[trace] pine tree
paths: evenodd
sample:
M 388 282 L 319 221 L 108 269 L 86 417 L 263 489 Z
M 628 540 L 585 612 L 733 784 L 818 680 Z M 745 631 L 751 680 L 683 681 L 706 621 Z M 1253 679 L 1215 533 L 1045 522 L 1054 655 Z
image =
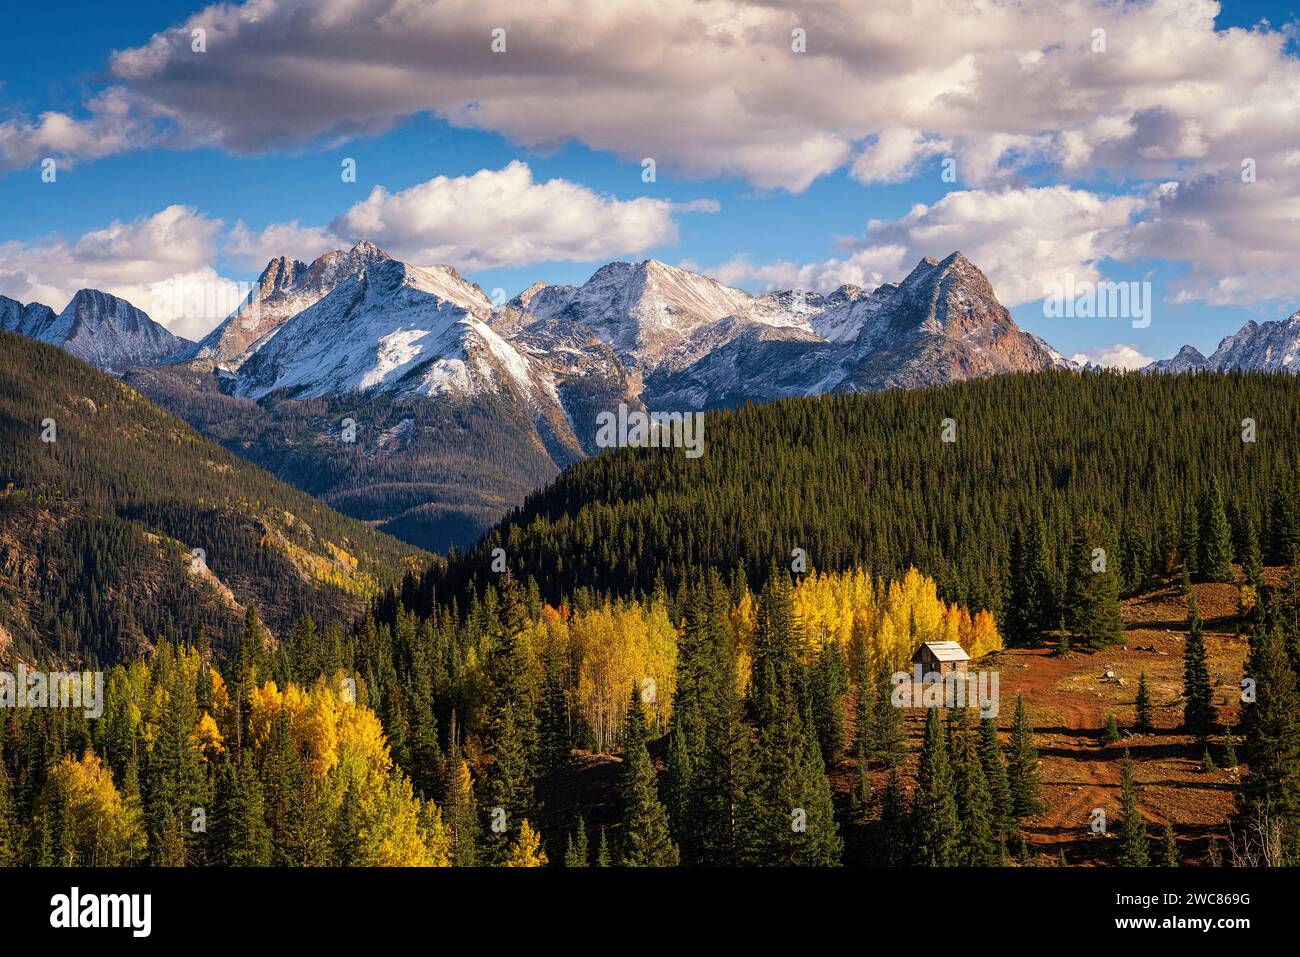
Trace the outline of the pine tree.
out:
M 1253 519 L 1247 519 L 1243 560 L 1243 570 L 1247 584 L 1255 588 L 1256 592 L 1261 592 L 1264 586 L 1263 565 L 1258 530 Z
M 1009 646 L 1033 646 L 1041 640 L 1043 634 L 1055 627 L 1051 585 L 1045 538 L 1040 515 L 1035 514 L 1027 525 L 1016 524 L 1012 534 L 1009 587 L 1005 613 L 1005 640 Z
M 842 862 L 844 845 L 838 830 L 830 784 L 817 741 L 813 733 L 813 723 L 810 711 L 805 711 L 803 726 L 802 751 L 795 793 L 805 813 L 805 829 L 795 840 L 790 862 L 801 866 L 824 867 L 839 866 Z
M 1145 672 L 1141 672 L 1135 702 L 1135 731 L 1146 732 L 1152 730 L 1150 695 Z
M 1103 741 L 1107 744 L 1113 744 L 1119 741 L 1121 737 L 1116 716 L 1112 713 L 1108 715 L 1103 734 Z
M 701 858 L 707 823 L 699 818 L 703 789 L 697 787 L 695 776 L 706 746 L 705 724 L 707 684 L 714 656 L 713 623 L 705 588 L 701 582 L 693 582 L 683 593 L 682 627 L 678 638 L 678 653 L 675 671 L 676 685 L 669 738 L 664 796 L 672 831 L 684 862 L 697 863 Z
M 216 796 L 213 826 L 213 843 L 216 849 L 218 862 L 226 866 L 269 866 L 272 861 L 272 836 L 265 819 L 262 787 L 250 757 L 246 754 L 236 762 L 227 762 L 222 772 Z
M 288 714 L 280 711 L 273 723 L 261 770 L 266 821 L 270 830 L 273 852 L 272 863 L 278 866 L 294 865 L 302 835 L 297 832 L 297 826 L 303 821 L 294 813 L 301 799 L 300 780 L 303 773 L 302 763 L 292 736 Z
M 959 823 L 945 729 L 937 708 L 929 708 L 926 712 L 925 733 L 918 772 L 916 793 L 912 811 L 912 827 L 915 862 L 923 866 L 954 866 L 958 861 Z
M 1014 827 L 1014 805 L 1006 768 L 999 743 L 996 720 L 985 716 L 980 723 L 980 758 L 991 796 L 995 818 L 995 834 L 1003 843 Z
M 1183 570 L 1189 579 L 1197 577 L 1199 573 L 1199 558 L 1201 553 L 1198 515 L 1189 498 L 1182 509 L 1179 533 L 1179 552 L 1182 559 Z
M 743 706 L 737 693 L 736 660 L 729 631 L 725 589 L 715 574 L 713 581 L 701 592 L 697 619 L 699 671 L 693 693 L 699 700 L 698 757 L 692 757 L 691 794 L 683 840 L 691 842 L 693 862 L 717 866 L 734 865 L 740 861 L 742 840 L 739 824 L 746 801 L 746 789 L 751 779 L 750 730 L 743 719 Z M 683 700 L 682 687 L 679 683 L 677 700 Z
M 1082 639 L 1087 648 L 1094 650 L 1123 641 L 1124 628 L 1119 601 L 1119 575 L 1109 559 L 1114 550 L 1092 522 L 1081 522 L 1071 549 L 1071 575 L 1068 595 L 1067 624 L 1070 630 Z
M 739 846 L 737 823 L 748 771 L 749 730 L 743 720 L 743 706 L 737 691 L 736 661 L 731 637 L 727 592 L 715 572 L 708 582 L 695 581 L 684 596 L 683 625 L 679 641 L 668 777 L 665 790 L 670 818 L 683 860 L 695 864 L 730 865 L 738 862 Z
M 611 866 L 610 854 L 607 842 L 605 828 L 601 826 L 596 859 L 596 867 L 607 867 Z
M 569 834 L 564 862 L 566 868 L 589 867 L 588 839 L 584 819 L 578 814 L 575 830 Z
M 1280 824 L 1285 853 L 1294 861 L 1300 838 L 1300 694 L 1297 690 L 1297 676 L 1287 656 L 1281 626 L 1257 629 L 1246 671 L 1255 680 L 1256 700 L 1245 707 L 1243 715 L 1245 754 L 1248 773 L 1243 783 L 1242 804 L 1243 816 L 1266 813 Z
M 1225 733 L 1224 767 L 1231 769 L 1237 767 L 1239 763 L 1235 747 L 1234 737 L 1230 729 Z
M 1270 564 L 1280 565 L 1291 563 L 1294 552 L 1300 547 L 1300 500 L 1294 474 L 1282 474 L 1274 485 L 1269 524 Z
M 245 616 L 245 623 L 239 639 L 237 669 L 239 683 L 244 689 L 251 688 L 259 678 L 259 672 L 265 662 L 266 648 L 266 630 L 262 624 L 258 604 L 254 601 L 249 603 Z
M 539 763 L 543 772 L 554 770 L 568 760 L 572 747 L 569 729 L 569 722 L 560 662 L 555 651 L 549 651 L 544 657 L 545 674 L 539 732 L 540 736 Z
M 1163 864 L 1167 867 L 1176 867 L 1179 863 L 1179 856 L 1177 843 L 1174 830 L 1171 822 L 1166 822 L 1164 826 L 1163 838 L 1164 846 L 1164 855 Z
M 892 767 L 886 785 L 881 794 L 881 809 L 879 818 L 872 831 L 873 858 L 875 863 L 884 866 L 897 866 L 910 863 L 911 854 L 909 837 L 911 814 L 906 795 L 900 781 L 897 768 Z
M 955 755 L 954 768 L 954 779 L 959 826 L 957 860 L 959 865 L 992 867 L 1000 864 L 1001 856 L 997 839 L 998 818 L 973 733 L 967 730 L 963 723 L 958 727 L 952 749 Z
M 444 822 L 450 832 L 453 863 L 459 867 L 473 866 L 478 863 L 478 847 L 482 834 L 468 765 L 462 758 L 455 740 L 455 722 L 453 714 L 452 728 L 453 742 L 444 761 L 444 770 L 442 790 L 444 796 L 442 809 Z
M 892 698 L 893 686 L 892 678 L 888 663 L 882 659 L 876 673 L 875 687 L 866 728 L 868 753 L 871 757 L 882 760 L 891 767 L 897 765 L 904 757 L 904 739 L 901 710 L 894 706 Z
M 647 747 L 647 730 L 640 696 L 634 686 L 625 724 L 625 749 L 622 792 L 624 815 L 620 862 L 624 866 L 667 867 L 676 865 L 679 860 L 678 851 L 671 838 L 667 814 L 658 797 L 656 774 Z
M 427 621 L 417 631 L 415 615 L 409 613 L 399 613 L 397 639 L 409 641 L 410 668 L 405 691 L 405 710 L 410 715 L 409 765 L 406 769 L 416 790 L 428 800 L 440 795 L 440 773 L 443 763 L 439 739 L 439 728 L 435 705 L 432 629 Z
M 1013 814 L 1017 819 L 1042 813 L 1042 804 L 1039 782 L 1038 755 L 1033 742 L 1033 728 L 1029 723 L 1022 696 L 1018 693 L 1011 739 L 1011 746 L 1007 769 L 1008 782 L 1011 791 Z
M 296 778 L 297 796 L 289 808 L 283 858 L 294 866 L 309 867 L 330 865 L 331 850 L 327 830 L 322 827 L 322 821 L 328 820 L 330 814 L 326 788 L 314 778 L 308 769 L 300 765 Z
M 164 642 L 159 645 L 153 664 L 157 681 L 167 692 L 167 707 L 163 710 L 156 740 L 150 750 L 144 781 L 146 817 L 151 863 L 157 866 L 180 866 L 201 863 L 195 856 L 200 843 L 189 827 L 192 808 L 207 806 L 205 778 L 191 737 L 198 722 L 197 704 L 192 686 L 188 682 L 171 644 Z M 258 628 L 255 603 L 249 608 L 249 621 Z
M 812 670 L 812 693 L 813 711 L 817 735 L 824 763 L 830 766 L 838 761 L 843 752 L 845 733 L 845 714 L 843 696 L 849 687 L 842 652 L 836 641 L 825 642 Z
M 1190 599 L 1187 624 L 1188 630 L 1184 655 L 1184 724 L 1193 733 L 1204 739 L 1211 732 L 1215 719 L 1215 711 L 1212 698 L 1213 693 L 1208 670 L 1207 654 L 1202 623 L 1196 598 L 1194 594 Z
M 800 711 L 802 670 L 797 657 L 798 643 L 790 582 L 785 574 L 774 574 L 769 580 L 759 601 L 754 647 L 751 709 L 755 717 L 756 737 L 743 814 L 745 862 L 760 865 L 828 866 L 838 864 L 842 847 L 835 822 L 831 797 L 811 709 Z
M 487 700 L 482 740 L 484 749 L 491 757 L 485 773 L 482 806 L 488 814 L 498 815 L 504 810 L 507 829 L 503 832 L 489 829 L 486 847 L 490 863 L 502 863 L 513 853 L 505 835 L 534 811 L 535 758 L 538 732 L 533 676 L 526 636 L 527 621 L 520 591 L 511 579 L 503 585 L 503 611 L 501 625 L 492 636 L 485 669 Z
M 667 769 L 664 785 L 665 806 L 668 812 L 671 832 L 679 843 L 690 831 L 690 802 L 692 791 L 692 760 L 684 723 L 680 718 L 683 707 L 680 703 L 675 711 L 670 732 L 667 756 Z
M 1144 867 L 1149 865 L 1150 847 L 1146 827 L 1137 806 L 1138 794 L 1131 758 L 1126 748 L 1121 763 L 1121 798 L 1122 808 L 1120 824 L 1120 841 L 1118 865 L 1128 867 Z
M 1200 510 L 1198 568 L 1201 574 L 1206 580 L 1214 582 L 1231 582 L 1236 578 L 1232 563 L 1232 545 L 1230 528 L 1217 482 L 1211 478 L 1208 488 L 1202 498 Z

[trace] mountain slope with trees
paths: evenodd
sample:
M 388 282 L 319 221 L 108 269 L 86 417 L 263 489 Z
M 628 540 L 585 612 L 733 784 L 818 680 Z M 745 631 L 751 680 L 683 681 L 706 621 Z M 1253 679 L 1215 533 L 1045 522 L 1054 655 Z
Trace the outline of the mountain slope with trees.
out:
M 1300 437 L 1291 425 L 1300 413 L 1300 389 L 1289 374 L 1233 373 L 1178 377 L 1102 372 L 1052 372 L 1008 375 L 922 390 L 784 400 L 706 416 L 704 455 L 688 460 L 679 449 L 619 449 L 580 463 L 526 501 L 469 553 L 430 573 L 425 600 L 436 590 L 455 593 L 487 575 L 493 549 L 504 548 L 509 567 L 554 589 L 588 586 L 623 594 L 651 591 L 660 580 L 671 592 L 703 569 L 744 570 L 756 587 L 773 561 L 787 568 L 801 548 L 810 567 L 833 570 L 862 565 L 885 577 L 899 577 L 912 565 L 934 577 L 946 599 L 993 610 L 1013 641 L 1067 624 L 1098 642 L 1113 640 L 1120 625 L 1112 607 L 1118 595 L 1186 565 L 1195 575 L 1203 554 L 1221 575 L 1225 558 L 1285 564 L 1300 540 L 1300 500 L 1295 496 Z M 1115 578 L 1093 577 L 1097 561 Z M 1080 621 L 1068 605 L 1091 616 Z
M 202 628 L 217 648 L 227 647 L 242 626 L 247 607 L 256 601 L 273 634 L 279 634 L 303 614 L 340 620 L 358 614 L 367 599 L 428 559 L 424 553 L 342 515 L 210 442 L 118 380 L 90 368 L 57 348 L 7 333 L 0 335 L 0 623 L 3 656 L 108 662 L 144 651 L 162 634 L 192 640 Z

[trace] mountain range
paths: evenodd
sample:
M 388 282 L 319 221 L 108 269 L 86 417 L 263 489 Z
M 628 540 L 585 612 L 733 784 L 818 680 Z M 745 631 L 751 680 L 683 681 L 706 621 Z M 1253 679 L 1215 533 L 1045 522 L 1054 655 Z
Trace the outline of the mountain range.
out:
M 1145 371 L 1176 373 L 1223 370 L 1283 371 L 1295 373 L 1300 370 L 1300 310 L 1285 320 L 1257 323 L 1252 320 L 1245 323 L 1236 333 L 1224 338 L 1208 358 L 1191 345 L 1185 345 L 1171 358 L 1157 361 L 1147 366 Z
M 93 289 L 80 289 L 60 314 L 40 303 L 24 304 L 0 295 L 0 331 L 17 333 L 49 344 L 60 346 L 78 358 L 101 369 L 122 371 L 132 366 L 158 363 L 175 355 L 189 344 L 188 340 L 175 336 L 141 310 L 121 298 Z
M 370 241 L 305 262 L 282 257 L 271 260 L 241 307 L 196 344 L 180 340 L 121 299 L 83 289 L 59 316 L 44 306 L 0 299 L 2 328 L 60 345 L 98 367 L 123 372 L 128 382 L 228 448 L 351 515 L 423 547 L 440 550 L 469 543 L 500 515 L 563 468 L 596 452 L 596 415 L 619 404 L 665 411 L 708 409 L 776 398 L 936 385 L 1008 372 L 1079 368 L 1043 341 L 1018 327 L 981 271 L 958 251 L 941 260 L 925 257 L 904 279 L 869 290 L 846 284 L 828 295 L 787 290 L 755 295 L 656 260 L 606 263 L 581 285 L 534 284 L 506 303 L 495 303 L 451 266 L 417 266 L 394 259 Z M 1151 367 L 1162 372 L 1204 368 L 1287 368 L 1300 350 L 1300 313 L 1285 323 L 1248 324 L 1207 359 L 1190 347 Z M 346 428 L 356 439 L 338 443 Z

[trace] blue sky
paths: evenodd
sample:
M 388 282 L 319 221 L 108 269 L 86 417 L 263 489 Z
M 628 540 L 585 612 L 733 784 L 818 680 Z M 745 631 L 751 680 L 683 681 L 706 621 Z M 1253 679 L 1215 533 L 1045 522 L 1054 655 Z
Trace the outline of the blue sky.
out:
M 748 289 L 896 280 L 922 255 L 945 256 L 956 242 L 986 272 L 1020 324 L 1068 354 L 1166 356 L 1188 341 L 1207 352 L 1247 319 L 1281 319 L 1300 307 L 1300 278 L 1285 263 L 1300 186 L 1300 143 L 1294 14 L 1280 2 L 1229 3 L 1207 26 L 1204 3 L 1167 1 L 1159 23 L 1079 2 L 1064 19 L 1043 9 L 1018 26 L 993 7 L 971 27 L 912 39 L 917 48 L 885 49 L 872 21 L 778 20 L 774 30 L 806 22 L 811 66 L 802 74 L 768 75 L 775 44 L 715 70 L 684 48 L 672 21 L 619 23 L 613 0 L 590 29 L 614 50 L 606 57 L 557 47 L 457 63 L 438 73 L 436 43 L 448 36 L 448 62 L 494 22 L 485 4 L 444 3 L 445 22 L 407 21 L 403 33 L 431 29 L 429 61 L 392 59 L 409 77 L 375 77 L 377 61 L 350 55 L 331 67 L 330 23 L 277 29 L 297 0 L 268 0 L 265 17 L 229 21 L 195 3 L 147 2 L 16 6 L 5 14 L 8 35 L 0 85 L 0 295 L 50 299 L 86 281 L 139 297 L 147 284 L 174 274 L 251 282 L 279 235 L 288 254 L 307 258 L 380 215 L 386 225 L 376 241 L 406 259 L 434 250 L 483 287 L 515 293 L 533 281 L 580 282 L 607 259 L 652 257 L 698 269 Z M 1039 299 L 1044 280 L 1062 276 L 1151 281 L 1156 303 L 1150 327 L 1138 330 L 1122 319 L 1049 320 Z M 1106 61 L 1079 56 L 1022 89 L 1004 82 L 1007 45 L 1027 36 L 1021 58 L 1087 36 L 1090 23 L 1106 24 L 1111 39 Z M 182 49 L 194 24 L 207 24 L 210 42 L 198 83 L 230 95 L 231 104 L 209 109 Z M 518 216 L 482 207 L 501 195 L 514 206 L 579 201 L 576 224 L 567 232 L 540 211 Z M 1250 205 L 1237 202 L 1238 156 L 1258 158 L 1260 209 L 1273 220 L 1253 230 Z M 771 14 L 736 0 L 706 4 L 721 26 Z M 157 33 L 184 24 L 158 54 L 114 61 L 114 51 L 144 50 Z M 494 177 L 516 161 L 532 176 L 503 193 Z M 1196 114 L 1198 96 L 1257 113 L 1226 121 L 1227 108 Z M 315 42 L 327 80 L 298 75 Z M 172 206 L 187 212 L 150 231 L 132 228 Z M 510 37 L 540 38 L 513 14 L 499 13 Z M 1066 93 L 1039 94 L 1051 81 L 1097 104 L 1080 110 Z M 1152 198 L 1162 183 L 1198 183 L 1206 188 Z M 883 147 L 896 124 L 912 140 L 894 154 Z M 42 182 L 39 161 L 49 155 L 59 162 L 56 183 Z M 1091 120 L 1103 114 L 1130 130 L 1103 134 Z M 657 179 L 643 182 L 641 154 L 657 156 Z M 357 182 L 341 182 L 340 161 L 356 160 Z M 118 111 L 94 103 L 108 92 L 121 94 Z M 942 180 L 943 161 L 955 156 L 957 181 Z M 956 109 L 950 70 L 965 69 Z M 374 20 L 392 1 L 364 0 Z M 553 179 L 565 182 L 570 193 L 536 190 Z M 234 51 L 260 47 L 256 61 L 240 62 Z M 509 238 L 521 244 L 517 254 L 492 250 Z M 1060 160 L 1083 141 L 1085 160 Z M 361 211 L 375 186 L 387 192 Z

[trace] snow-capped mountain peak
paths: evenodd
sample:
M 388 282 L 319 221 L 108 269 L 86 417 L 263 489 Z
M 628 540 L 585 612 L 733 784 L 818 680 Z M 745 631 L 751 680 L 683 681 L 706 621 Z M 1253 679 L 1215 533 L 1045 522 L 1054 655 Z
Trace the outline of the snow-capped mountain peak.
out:
M 1249 319 L 1238 331 L 1222 339 L 1217 348 L 1207 357 L 1190 345 L 1185 345 L 1173 358 L 1157 361 L 1147 366 L 1144 371 L 1179 372 L 1210 370 L 1281 371 L 1300 373 L 1300 310 L 1283 320 L 1277 320 L 1260 323 Z
M 235 391 L 255 398 L 283 388 L 303 397 L 378 389 L 429 394 L 446 392 L 475 393 L 497 381 L 501 373 L 527 392 L 530 388 L 527 365 L 518 352 L 487 326 L 492 306 L 482 291 L 449 266 L 418 267 L 384 257 L 348 279 L 330 293 L 280 326 L 273 337 L 250 355 L 239 371 Z
M 131 366 L 160 363 L 189 345 L 188 340 L 175 336 L 142 311 L 123 299 L 95 289 L 80 289 L 58 315 L 42 304 L 34 303 L 23 306 L 14 300 L 0 297 L 0 329 L 17 332 L 39 340 L 60 346 L 79 358 L 104 370 L 119 371 Z
M 178 355 L 174 361 L 196 362 L 202 365 L 219 365 L 230 371 L 238 369 L 253 351 L 271 337 L 289 319 L 313 305 L 343 282 L 365 270 L 370 265 L 391 259 L 386 253 L 372 242 L 363 240 L 349 250 L 337 250 L 322 254 L 309 265 L 283 256 L 272 259 L 263 270 L 255 286 L 238 309 L 192 348 Z
M 553 286 L 534 291 L 524 307 L 534 320 L 562 319 L 584 325 L 613 347 L 624 363 L 647 372 L 660 367 L 682 368 L 738 334 L 751 322 L 812 332 L 808 315 L 773 296 L 757 296 L 652 258 L 638 263 L 613 262 L 600 267 L 583 286 Z

